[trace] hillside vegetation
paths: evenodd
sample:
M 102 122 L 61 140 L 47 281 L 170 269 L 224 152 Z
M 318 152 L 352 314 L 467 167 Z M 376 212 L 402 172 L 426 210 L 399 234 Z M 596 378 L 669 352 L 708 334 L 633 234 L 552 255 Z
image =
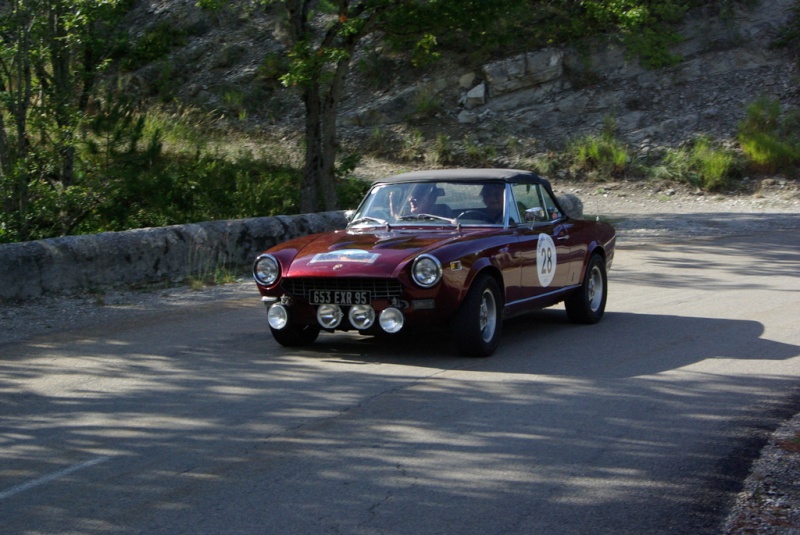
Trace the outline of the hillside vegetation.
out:
M 378 123 L 340 118 L 338 136 L 328 140 L 335 150 L 333 202 L 343 209 L 355 206 L 367 184 L 355 178 L 364 164 L 378 162 L 389 169 L 448 166 L 523 166 L 543 173 L 585 180 L 669 178 L 707 190 L 737 189 L 741 178 L 769 174 L 797 178 L 800 161 L 800 119 L 795 88 L 784 101 L 768 94 L 738 104 L 740 120 L 733 136 L 693 135 L 646 149 L 620 135 L 615 115 L 609 113 L 600 125 L 573 135 L 548 137 L 546 127 L 510 134 L 488 120 L 476 125 L 455 118 L 466 104 L 443 98 L 444 90 L 428 90 L 443 72 L 482 72 L 480 66 L 540 50 L 572 50 L 578 59 L 610 44 L 624 51 L 627 61 L 655 74 L 675 69 L 686 59 L 679 53 L 682 24 L 688 16 L 727 20 L 756 1 L 629 0 L 599 1 L 466 0 L 458 2 L 373 1 L 380 8 L 370 20 L 342 17 L 335 2 L 311 2 L 306 19 L 313 35 L 293 40 L 284 1 L 57 0 L 26 2 L 13 0 L 0 6 L 0 243 L 196 221 L 297 213 L 304 200 L 309 158 L 307 99 L 310 80 L 330 84 L 338 65 L 349 68 L 338 96 L 351 112 L 355 104 L 387 101 Z M 799 3 L 793 3 L 794 15 L 769 45 L 790 60 L 800 48 Z M 320 46 L 333 26 L 341 38 L 359 34 L 351 49 Z M 570 80 L 572 87 L 591 87 L 604 81 L 588 70 Z M 389 123 L 385 115 L 408 87 L 415 89 Z M 479 77 L 463 89 L 478 88 Z M 360 2 L 343 2 L 352 9 Z

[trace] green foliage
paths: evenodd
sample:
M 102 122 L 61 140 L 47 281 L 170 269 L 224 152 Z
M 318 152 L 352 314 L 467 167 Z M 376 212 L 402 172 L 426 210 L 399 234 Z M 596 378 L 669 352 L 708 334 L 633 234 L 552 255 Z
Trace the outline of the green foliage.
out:
M 271 52 L 266 54 L 258 68 L 258 82 L 268 89 L 275 89 L 281 85 L 281 77 L 287 73 L 289 68 L 289 64 L 287 60 L 282 54 L 275 52 Z
M 385 29 L 388 42 L 397 50 L 411 50 L 416 64 L 422 58 L 433 59 L 440 49 L 477 55 L 476 61 L 548 46 L 581 46 L 589 39 L 604 35 L 614 35 L 624 44 L 631 55 L 640 59 L 645 67 L 656 68 L 674 64 L 681 59 L 668 49 L 682 38 L 675 32 L 675 25 L 681 21 L 689 9 L 708 3 L 701 0 L 586 0 L 578 2 L 570 0 L 551 0 L 543 2 L 531 2 L 527 0 L 461 0 L 457 2 L 435 2 L 417 3 L 407 8 L 393 11 L 387 17 Z M 728 0 L 716 0 L 715 4 L 727 4 Z
M 604 128 L 600 135 L 590 135 L 579 138 L 570 143 L 568 150 L 574 166 L 578 169 L 586 172 L 615 177 L 623 176 L 627 170 L 630 157 L 628 149 L 624 143 L 615 138 L 616 124 L 612 118 L 606 117 Z
M 162 155 L 145 167 L 134 159 L 130 165 L 119 169 L 113 179 L 113 191 L 106 201 L 93 215 L 92 227 L 107 230 L 117 230 L 221 219 L 234 219 L 267 215 L 296 213 L 299 202 L 299 174 L 295 169 L 278 167 L 243 150 L 233 160 L 211 152 L 193 155 L 183 154 Z
M 443 109 L 443 104 L 441 99 L 432 89 L 426 88 L 420 88 L 415 94 L 413 100 L 414 112 L 412 118 L 420 120 L 433 118 L 439 112 Z
M 436 49 L 438 43 L 435 35 L 429 34 L 425 34 L 414 45 L 411 56 L 413 65 L 418 67 L 432 64 L 440 58 L 441 54 Z
M 229 149 L 231 145 L 254 147 L 250 140 L 214 140 L 218 116 L 200 116 L 180 109 L 171 113 L 140 109 L 118 92 L 105 91 L 98 81 L 115 59 L 128 71 L 150 64 L 159 76 L 154 86 L 165 102 L 184 68 L 169 61 L 169 52 L 186 43 L 192 31 L 170 21 L 151 26 L 141 37 L 131 42 L 119 24 L 133 4 L 132 0 L 53 0 L 46 2 L 10 1 L 0 10 L 0 60 L 7 68 L 0 72 L 0 117 L 5 135 L 0 137 L 0 242 L 193 221 L 298 212 L 302 174 L 296 156 L 290 160 L 261 149 Z M 446 51 L 469 52 L 474 60 L 546 46 L 581 45 L 588 38 L 613 34 L 646 66 L 659 67 L 680 61 L 669 48 L 680 39 L 673 28 L 690 8 L 707 3 L 699 0 L 575 0 L 474 0 L 415 2 L 376 0 L 365 4 L 368 16 L 339 10 L 348 3 L 318 2 L 308 19 L 327 23 L 325 47 L 306 29 L 295 34 L 289 54 L 273 53 L 264 58 L 257 77 L 259 95 L 275 93 L 280 83 L 311 91 L 303 96 L 319 96 L 322 107 L 332 105 L 338 67 L 346 64 L 360 38 L 376 29 L 394 48 L 377 39 L 360 66 L 378 86 L 388 80 L 387 68 L 403 56 L 419 67 L 428 66 Z M 751 106 L 739 132 L 740 147 L 754 171 L 795 172 L 800 164 L 799 114 L 782 112 L 776 102 L 760 101 Z M 403 135 L 378 127 L 360 150 L 380 156 L 435 165 L 493 166 L 498 148 L 466 136 L 460 144 L 441 133 L 431 142 L 417 129 Z M 721 188 L 739 170 L 735 155 L 702 137 L 684 149 L 667 154 L 660 173 L 710 189 Z M 601 134 L 574 141 L 568 155 L 572 168 L 594 175 L 621 176 L 632 172 L 629 149 L 615 137 L 611 120 Z M 340 158 L 331 176 L 342 206 L 355 207 L 367 186 L 351 176 L 359 157 L 351 155 Z M 260 99 L 244 88 L 223 87 L 220 91 L 225 114 L 244 119 Z M 442 107 L 435 94 L 421 91 L 414 102 L 415 118 L 431 119 Z M 196 0 L 197 5 L 220 16 L 254 4 L 213 0 Z M 233 45 L 220 50 L 214 61 L 219 68 L 233 64 L 246 50 Z M 529 163 L 549 175 L 560 162 L 550 155 Z M 797 47 L 797 17 L 777 44 Z M 716 0 L 710 4 L 727 5 L 730 0 Z
M 771 99 L 761 98 L 748 106 L 746 117 L 739 127 L 738 139 L 743 151 L 749 160 L 749 164 L 758 172 L 797 172 L 797 168 L 800 164 L 800 113 L 796 110 L 782 113 L 780 102 Z
M 356 208 L 364 196 L 369 187 L 368 183 L 352 176 L 351 175 L 360 163 L 362 158 L 360 154 L 352 153 L 344 156 L 340 159 L 336 168 L 336 190 L 340 205 L 344 209 L 352 209 Z
M 423 155 L 425 143 L 424 134 L 419 130 L 410 130 L 410 132 L 402 138 L 402 146 L 400 150 L 400 158 L 405 161 L 415 161 L 421 158 Z
M 53 0 L 46 2 L 8 2 L 0 12 L 0 86 L 3 90 L 0 106 L 0 186 L 4 192 L 0 225 L 5 241 L 69 232 L 83 220 L 103 193 L 102 184 L 85 175 L 78 156 L 81 150 L 82 129 L 88 107 L 97 91 L 99 75 L 105 70 L 120 34 L 119 25 L 131 5 L 130 0 Z M 6 134 L 6 123 L 15 136 Z
M 362 146 L 364 154 L 372 155 L 378 157 L 388 157 L 394 154 L 395 150 L 389 134 L 387 130 L 379 127 L 374 127 L 371 131 L 369 136 Z
M 800 60 L 800 0 L 792 8 L 793 12 L 791 20 L 782 28 L 778 37 L 772 44 L 772 46 L 786 48 L 793 54 L 796 60 Z
M 552 176 L 558 171 L 561 166 L 558 155 L 549 152 L 544 154 L 539 154 L 529 159 L 524 162 L 523 168 L 528 168 L 544 176 Z
M 226 0 L 196 0 L 196 6 L 202 9 L 210 11 L 220 11 L 225 8 L 228 3 Z
M 352 177 L 348 177 L 337 182 L 337 193 L 339 200 L 342 209 L 355 209 L 363 198 L 369 188 L 369 184 L 362 180 Z
M 452 141 L 449 135 L 439 133 L 429 149 L 425 154 L 425 162 L 432 166 L 446 165 L 452 163 L 454 159 L 454 151 Z
M 666 178 L 688 183 L 703 189 L 712 191 L 721 189 L 728 184 L 738 168 L 737 158 L 734 153 L 719 146 L 706 136 L 701 136 L 694 140 L 689 146 L 677 149 L 668 150 L 665 155 L 661 166 L 655 168 L 654 172 L 661 178 Z
M 283 155 L 266 149 L 258 155 L 239 139 L 226 139 L 226 146 L 214 143 L 213 126 L 216 118 L 183 109 L 173 113 L 149 113 L 146 117 L 135 116 L 136 129 L 131 132 L 137 150 L 129 150 L 102 169 L 98 168 L 96 172 L 105 176 L 110 188 L 104 203 L 96 209 L 85 231 L 92 232 L 91 228 L 113 230 L 221 219 L 233 219 L 268 215 L 298 213 L 300 172 L 281 159 Z M 239 147 L 228 151 L 227 147 Z
M 389 88 L 394 80 L 392 76 L 386 74 L 396 67 L 393 60 L 386 54 L 385 50 L 373 47 L 364 51 L 357 63 L 356 67 L 361 74 L 364 82 L 369 88 L 382 90 Z
M 121 65 L 123 69 L 131 71 L 164 58 L 175 48 L 186 45 L 188 41 L 188 35 L 187 31 L 177 27 L 174 22 L 166 21 L 157 24 L 147 30 L 144 34 L 125 50 L 121 51 L 122 59 Z
M 16 211 L 6 209 L 0 212 L 0 242 L 22 241 L 63 235 L 99 232 L 200 221 L 298 213 L 301 172 L 280 159 L 282 155 L 271 150 L 258 154 L 241 148 L 230 153 L 212 146 L 210 133 L 214 120 L 184 110 L 173 114 L 151 113 L 146 116 L 139 114 L 133 105 L 114 100 L 110 98 L 86 124 L 76 157 L 76 182 L 68 186 L 51 180 L 53 155 L 33 153 L 13 176 L 0 181 L 0 192 L 5 194 L 15 180 L 25 184 L 28 205 L 24 221 L 15 220 Z M 348 201 L 359 195 L 358 188 L 347 179 L 343 187 Z M 229 144 L 245 146 L 239 139 Z
M 481 167 L 492 167 L 497 154 L 496 148 L 492 146 L 480 143 L 480 141 L 468 136 L 463 139 L 465 154 L 465 164 L 470 166 Z
M 333 48 L 316 49 L 309 41 L 298 41 L 288 53 L 289 69 L 280 79 L 284 86 L 306 88 L 310 87 L 316 83 L 328 83 L 334 76 L 333 66 L 339 61 L 347 58 L 350 54 L 343 49 Z
M 677 65 L 683 60 L 682 56 L 671 52 L 670 47 L 683 39 L 675 32 L 666 32 L 659 28 L 645 27 L 636 32 L 624 35 L 623 40 L 630 55 L 639 58 L 642 65 L 650 69 L 655 69 Z

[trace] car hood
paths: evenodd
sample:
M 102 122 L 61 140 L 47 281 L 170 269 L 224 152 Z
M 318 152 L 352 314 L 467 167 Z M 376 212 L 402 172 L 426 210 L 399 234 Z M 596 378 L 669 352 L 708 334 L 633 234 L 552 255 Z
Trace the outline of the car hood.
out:
M 354 229 L 338 231 L 322 234 L 296 248 L 286 275 L 291 277 L 328 276 L 353 276 L 392 277 L 407 262 L 424 252 L 430 252 L 453 241 L 464 238 L 467 233 L 454 229 L 417 229 Z

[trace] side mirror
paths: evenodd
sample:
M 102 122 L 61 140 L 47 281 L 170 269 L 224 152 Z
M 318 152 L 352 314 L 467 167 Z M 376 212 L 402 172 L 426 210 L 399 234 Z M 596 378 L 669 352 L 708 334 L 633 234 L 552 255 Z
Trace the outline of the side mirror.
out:
M 546 221 L 546 217 L 544 209 L 540 207 L 534 207 L 525 210 L 524 214 L 524 218 L 526 222 L 537 222 Z

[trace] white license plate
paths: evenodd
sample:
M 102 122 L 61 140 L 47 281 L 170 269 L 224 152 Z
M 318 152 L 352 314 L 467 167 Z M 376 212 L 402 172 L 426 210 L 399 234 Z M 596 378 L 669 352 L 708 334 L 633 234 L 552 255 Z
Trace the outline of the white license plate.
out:
M 330 290 L 311 290 L 309 297 L 309 303 L 315 305 L 326 304 L 349 305 L 363 305 L 370 304 L 370 292 L 366 291 L 352 291 Z

